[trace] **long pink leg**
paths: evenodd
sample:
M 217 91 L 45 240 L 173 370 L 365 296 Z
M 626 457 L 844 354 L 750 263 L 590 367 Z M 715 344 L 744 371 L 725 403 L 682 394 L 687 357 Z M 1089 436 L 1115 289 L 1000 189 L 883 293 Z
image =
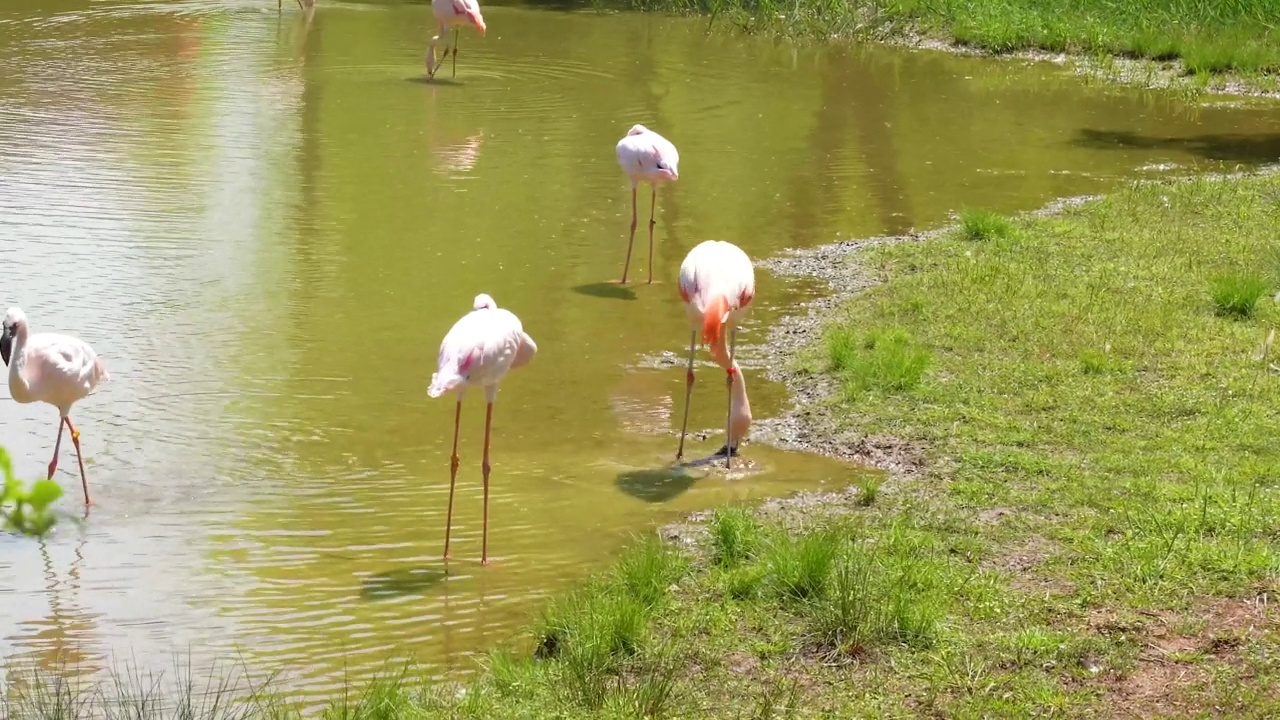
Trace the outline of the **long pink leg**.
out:
M 683 458 L 683 448 L 686 436 L 692 389 L 694 382 L 693 366 L 696 348 L 697 331 L 691 332 L 691 342 L 686 377 L 686 391 L 685 406 L 682 424 L 681 436 L 676 458 L 677 462 Z
M 447 560 L 449 556 L 451 521 L 454 502 L 454 496 L 456 484 L 456 477 L 460 462 L 457 452 L 458 446 L 460 424 L 461 402 L 460 397 L 457 402 L 455 414 L 455 428 L 450 465 L 451 478 L 446 525 L 446 534 L 443 558 Z
M 52 479 L 57 467 L 58 457 L 60 450 L 60 445 L 64 424 L 65 418 L 60 415 L 58 426 L 59 430 L 56 442 L 53 456 L 48 466 L 48 479 Z
M 484 448 L 482 467 L 484 499 L 483 504 L 482 559 L 481 565 L 487 565 L 487 533 L 489 498 L 489 480 L 491 467 L 489 460 L 490 436 L 493 402 L 487 404 L 485 425 Z
M 625 284 L 627 277 L 637 223 L 637 189 L 635 183 L 633 183 L 632 192 L 632 212 L 628 248 L 621 281 L 621 284 Z
M 656 204 L 656 186 L 654 184 L 651 199 L 651 213 L 649 221 L 649 252 L 648 275 L 648 284 L 652 284 L 652 270 L 654 246 L 654 231 L 656 224 L 654 217 Z
M 87 486 L 87 479 L 83 462 L 83 456 L 79 440 L 80 438 L 80 433 L 74 426 L 68 415 L 62 418 L 66 425 L 71 430 L 71 437 L 76 451 L 79 468 L 82 481 L 82 486 L 86 505 L 92 504 Z
M 456 57 L 458 50 L 457 48 L 459 35 L 459 29 L 455 27 L 454 40 L 451 57 L 451 78 L 456 77 Z

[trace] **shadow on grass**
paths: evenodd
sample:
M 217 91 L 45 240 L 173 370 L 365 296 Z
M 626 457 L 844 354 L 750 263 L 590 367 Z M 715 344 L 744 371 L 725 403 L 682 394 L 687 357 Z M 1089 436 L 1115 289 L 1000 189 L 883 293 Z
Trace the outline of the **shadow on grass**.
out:
M 630 288 L 614 282 L 601 282 L 599 283 L 592 283 L 576 286 L 571 289 L 575 292 L 584 295 L 608 299 L 635 300 L 637 296 Z
M 447 573 L 443 567 L 420 567 L 394 570 L 376 574 L 363 580 L 361 590 L 361 599 L 374 601 L 392 599 L 421 593 L 437 585 L 446 579 Z
M 1162 137 L 1150 136 L 1124 131 L 1110 131 L 1085 128 L 1079 131 L 1075 144 L 1083 147 L 1106 149 L 1128 148 L 1174 150 L 1190 153 L 1205 159 L 1250 164 L 1261 164 L 1280 160 L 1280 134 L 1243 135 L 1239 134 L 1205 134 L 1180 137 Z

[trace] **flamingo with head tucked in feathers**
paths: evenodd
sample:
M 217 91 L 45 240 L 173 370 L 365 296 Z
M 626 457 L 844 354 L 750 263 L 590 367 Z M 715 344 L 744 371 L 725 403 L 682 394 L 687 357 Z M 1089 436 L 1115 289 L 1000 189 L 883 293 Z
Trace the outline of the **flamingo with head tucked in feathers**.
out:
M 619 164 L 630 180 L 632 192 L 632 211 L 628 247 L 621 284 L 626 282 L 637 223 L 637 187 L 640 182 L 648 182 L 651 186 L 651 212 L 649 222 L 649 283 L 652 283 L 652 264 L 653 258 L 656 197 L 656 189 L 659 184 L 676 181 L 678 177 L 679 154 L 672 143 L 657 133 L 638 124 L 631 127 L 627 134 L 616 144 L 616 153 Z
M 486 26 L 477 0 L 432 0 L 432 10 L 440 32 L 431 39 L 426 58 L 428 78 L 432 78 L 443 64 L 444 56 L 452 56 L 451 76 L 456 76 L 456 60 L 459 31 L 461 27 L 474 26 L 482 37 L 486 31 Z M 454 31 L 454 39 L 451 52 L 446 37 L 444 52 L 437 66 L 435 52 L 437 44 L 451 27 Z
M 72 423 L 69 413 L 73 404 L 87 396 L 101 383 L 110 379 L 105 364 L 89 344 L 74 337 L 52 333 L 30 333 L 26 317 L 21 309 L 12 306 L 4 316 L 0 338 L 0 356 L 8 367 L 8 384 L 12 398 L 19 403 L 43 402 L 53 405 L 60 413 L 58 434 L 52 459 L 48 466 L 48 479 L 52 479 L 56 469 L 64 425 L 70 431 L 78 462 L 86 506 L 91 504 L 80 442 L 80 433 Z
M 438 371 L 433 375 L 428 394 L 434 398 L 451 391 L 456 393 L 455 427 L 450 465 L 450 493 L 447 513 L 444 558 L 448 560 L 453 503 L 459 459 L 457 454 L 462 400 L 466 389 L 483 386 L 487 403 L 482 467 L 484 495 L 482 555 L 481 565 L 487 564 L 487 535 L 490 465 L 489 456 L 492 413 L 499 383 L 511 369 L 528 364 L 538 350 L 535 342 L 523 329 L 521 321 L 510 311 L 498 308 L 493 298 L 486 294 L 479 294 L 473 302 L 473 310 L 456 322 L 444 338 L 438 354 Z
M 747 316 L 755 294 L 754 271 L 749 257 L 738 246 L 722 241 L 706 241 L 692 248 L 681 265 L 679 280 L 680 295 L 685 305 L 692 332 L 686 378 L 685 408 L 677 460 L 682 458 L 688 420 L 691 394 L 694 381 L 693 362 L 699 336 L 709 347 L 712 357 L 728 373 L 729 403 L 725 444 L 717 454 L 725 454 L 727 469 L 750 425 L 752 418 L 744 379 L 734 357 L 737 327 Z

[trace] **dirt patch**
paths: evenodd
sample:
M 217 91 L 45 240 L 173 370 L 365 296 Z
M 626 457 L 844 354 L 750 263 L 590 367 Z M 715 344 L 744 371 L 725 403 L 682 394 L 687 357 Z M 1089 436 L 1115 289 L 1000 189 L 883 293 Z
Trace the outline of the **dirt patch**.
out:
M 1107 609 L 1096 609 L 1088 615 L 1087 623 L 1094 632 L 1128 637 L 1140 647 L 1134 668 L 1126 673 L 1112 673 L 1102 678 L 1104 696 L 1118 717 L 1139 717 L 1180 716 L 1204 707 L 1196 693 L 1212 686 L 1216 672 L 1224 666 L 1239 665 L 1244 661 L 1240 654 L 1248 639 L 1280 630 L 1280 615 L 1265 596 L 1254 598 L 1205 598 L 1183 611 L 1139 611 L 1122 613 Z

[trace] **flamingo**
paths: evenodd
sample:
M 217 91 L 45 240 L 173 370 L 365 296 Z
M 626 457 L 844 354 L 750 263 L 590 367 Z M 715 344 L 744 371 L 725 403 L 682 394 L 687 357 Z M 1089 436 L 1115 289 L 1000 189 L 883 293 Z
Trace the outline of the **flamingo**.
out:
M 752 418 L 744 379 L 734 357 L 737 327 L 747 317 L 755 292 L 753 265 L 745 252 L 731 243 L 720 241 L 706 241 L 692 248 L 681 265 L 679 280 L 680 295 L 685 306 L 692 332 L 686 378 L 686 397 L 677 461 L 682 458 L 689 414 L 689 407 L 694 380 L 693 363 L 699 334 L 709 346 L 712 357 L 728 373 L 729 403 L 725 445 L 716 453 L 726 455 L 726 468 L 731 468 L 731 460 L 750 426 Z
M 653 239 L 655 225 L 654 214 L 656 203 L 656 189 L 659 184 L 676 181 L 678 177 L 679 154 L 675 146 L 665 138 L 640 124 L 631 127 L 627 134 L 616 144 L 616 153 L 619 164 L 630 180 L 632 192 L 632 212 L 628 247 L 621 284 L 626 282 L 637 223 L 637 187 L 640 182 L 648 182 L 651 186 L 651 212 L 649 222 L 649 283 L 652 283 Z
M 537 350 L 536 343 L 523 329 L 519 318 L 508 310 L 498 308 L 492 297 L 481 293 L 474 299 L 473 310 L 456 322 L 444 338 L 438 354 L 438 370 L 433 376 L 428 392 L 430 397 L 435 398 L 454 390 L 457 394 L 452 454 L 450 461 L 450 493 L 447 514 L 444 558 L 448 559 L 454 493 L 459 460 L 457 452 L 463 394 L 468 388 L 482 386 L 485 390 L 487 403 L 482 467 L 484 494 L 482 556 L 481 565 L 487 565 L 487 532 L 490 466 L 489 457 L 491 420 L 499 383 L 511 369 L 526 365 L 532 360 Z
M 483 37 L 486 31 L 486 26 L 477 0 L 432 0 L 432 10 L 439 27 L 439 32 L 430 42 L 426 59 L 428 78 L 432 78 L 443 63 L 442 55 L 440 66 L 436 65 L 435 49 L 442 36 L 446 36 L 450 27 L 454 28 L 454 40 L 452 51 L 451 77 L 456 76 L 456 59 L 459 29 L 464 26 L 473 25 Z M 443 55 L 450 55 L 447 39 Z
M 100 384 L 110 378 L 106 366 L 90 345 L 74 337 L 52 333 L 30 334 L 27 320 L 23 310 L 11 306 L 4 317 L 0 342 L 0 356 L 8 367 L 8 384 L 12 398 L 19 403 L 44 402 L 55 406 L 60 412 L 59 430 L 52 459 L 48 466 L 48 479 L 52 479 L 56 469 L 63 428 L 68 428 L 76 451 L 86 506 L 91 505 L 80 442 L 80 433 L 72 423 L 69 415 L 72 405 L 90 394 Z

